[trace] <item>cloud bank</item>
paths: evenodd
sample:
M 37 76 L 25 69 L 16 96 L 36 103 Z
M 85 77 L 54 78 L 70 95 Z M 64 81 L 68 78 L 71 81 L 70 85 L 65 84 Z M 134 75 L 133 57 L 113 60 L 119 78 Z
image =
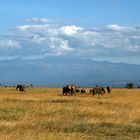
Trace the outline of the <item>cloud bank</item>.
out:
M 62 26 L 58 24 L 54 24 L 54 21 L 47 18 L 35 18 L 31 19 L 23 19 L 28 24 L 15 27 L 15 30 L 10 32 L 3 36 L 0 36 L 0 59 L 4 60 L 5 59 L 13 59 L 17 58 L 29 60 L 45 59 L 48 57 L 58 56 L 63 57 L 63 56 L 74 57 L 79 57 L 83 59 L 89 58 L 90 59 L 95 59 L 97 60 L 101 58 L 105 58 L 106 60 L 117 59 L 123 58 L 123 60 L 131 57 L 138 57 L 139 59 L 140 53 L 140 26 L 130 27 L 126 27 L 115 24 L 110 24 L 103 27 L 95 27 L 91 29 L 82 27 L 79 27 L 75 25 L 64 25 Z

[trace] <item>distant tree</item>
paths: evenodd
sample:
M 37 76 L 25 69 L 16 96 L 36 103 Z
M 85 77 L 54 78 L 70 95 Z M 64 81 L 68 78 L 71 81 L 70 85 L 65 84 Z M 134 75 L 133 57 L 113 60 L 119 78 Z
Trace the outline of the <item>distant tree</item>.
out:
M 132 89 L 133 87 L 133 83 L 127 83 L 126 86 L 126 88 Z

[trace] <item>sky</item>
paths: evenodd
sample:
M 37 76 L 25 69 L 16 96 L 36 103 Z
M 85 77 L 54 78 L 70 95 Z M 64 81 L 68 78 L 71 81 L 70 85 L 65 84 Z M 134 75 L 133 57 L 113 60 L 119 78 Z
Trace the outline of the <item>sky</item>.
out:
M 90 27 L 99 26 L 103 26 L 109 24 L 119 24 L 125 26 L 134 26 L 140 23 L 138 18 L 139 14 L 139 7 L 140 3 L 139 0 L 136 0 L 132 2 L 131 0 L 82 0 L 66 0 L 68 1 L 62 0 L 29 0 L 1 0 L 0 5 L 0 14 L 3 27 L 5 28 L 9 27 L 10 28 L 15 25 L 18 25 L 20 21 L 25 18 L 32 18 L 36 17 L 40 18 L 44 17 L 57 20 L 62 21 L 66 23 L 70 23 L 75 24 L 81 26 Z
M 39 66 L 48 62 L 50 62 L 46 60 L 54 60 L 59 59 L 64 62 L 68 60 L 74 62 L 75 60 L 80 62 L 81 60 L 98 61 L 105 61 L 115 63 L 140 64 L 140 20 L 139 16 L 140 10 L 140 0 L 131 1 L 133 0 L 62 0 L 1 0 L 0 5 L 0 15 L 1 19 L 0 24 L 0 64 L 3 61 L 8 61 L 8 66 L 14 62 L 12 61 L 20 60 L 25 66 L 30 63 L 39 67 Z

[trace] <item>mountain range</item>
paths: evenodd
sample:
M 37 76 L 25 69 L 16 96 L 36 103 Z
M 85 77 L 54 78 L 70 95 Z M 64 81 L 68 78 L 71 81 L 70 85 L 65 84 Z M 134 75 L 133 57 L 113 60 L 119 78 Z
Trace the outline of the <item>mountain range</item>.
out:
M 97 85 L 105 86 L 110 85 L 116 87 L 123 87 L 129 82 L 133 82 L 136 87 L 140 84 L 140 79 L 139 75 L 140 69 L 140 65 L 134 64 L 119 63 L 115 63 L 104 61 L 98 61 L 87 59 L 74 59 L 66 57 L 65 60 L 63 57 L 63 59 L 55 57 L 55 58 L 51 59 L 41 60 L 21 60 L 23 59 L 6 60 L 0 61 L 0 83 L 4 85 L 15 85 L 18 83 L 28 84 L 32 84 L 35 86 L 59 87 L 61 87 L 67 84 L 74 84 L 83 87 L 91 87 Z

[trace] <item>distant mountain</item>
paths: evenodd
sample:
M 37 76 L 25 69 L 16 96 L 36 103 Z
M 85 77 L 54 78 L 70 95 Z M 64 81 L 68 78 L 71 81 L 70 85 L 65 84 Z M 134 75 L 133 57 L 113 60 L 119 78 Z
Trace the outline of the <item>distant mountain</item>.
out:
M 28 59 L 27 61 L 23 60 L 16 60 L 0 61 L 0 83 L 5 84 L 13 85 L 19 83 L 32 84 L 37 86 L 41 86 L 60 87 L 66 84 L 70 84 L 72 83 L 81 86 L 88 87 L 98 85 L 96 84 L 105 86 L 107 85 L 118 86 L 125 86 L 127 82 L 133 82 L 135 86 L 136 85 L 140 84 L 140 79 L 139 75 L 140 69 L 140 65 L 131 64 L 119 63 L 114 63 L 103 61 L 97 61 L 81 59 L 63 58 L 64 59 L 59 58 L 59 60 L 56 56 L 56 58 L 51 59 L 30 61 Z

